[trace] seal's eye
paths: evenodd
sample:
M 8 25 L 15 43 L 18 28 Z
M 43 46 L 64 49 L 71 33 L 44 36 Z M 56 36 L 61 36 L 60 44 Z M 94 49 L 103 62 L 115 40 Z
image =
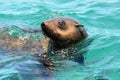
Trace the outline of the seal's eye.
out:
M 61 29 L 65 30 L 67 28 L 66 25 L 65 21 L 64 20 L 60 20 L 58 23 L 58 27 Z

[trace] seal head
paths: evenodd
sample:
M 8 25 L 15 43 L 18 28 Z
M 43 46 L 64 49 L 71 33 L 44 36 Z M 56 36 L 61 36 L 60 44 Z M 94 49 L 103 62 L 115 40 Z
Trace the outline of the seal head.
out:
M 59 46 L 63 47 L 64 46 L 71 43 L 78 41 L 80 41 L 87 37 L 88 36 L 87 33 L 84 28 L 83 25 L 72 19 L 66 18 L 56 18 L 42 23 L 41 24 L 42 29 L 45 35 L 50 38 L 53 42 Z

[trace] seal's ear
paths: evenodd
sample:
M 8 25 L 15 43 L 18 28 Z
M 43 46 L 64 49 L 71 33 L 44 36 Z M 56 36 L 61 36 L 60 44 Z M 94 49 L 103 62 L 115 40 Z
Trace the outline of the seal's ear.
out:
M 76 24 L 75 26 L 79 31 L 82 37 L 85 38 L 88 36 L 88 35 L 84 28 L 84 25 Z
M 75 27 L 84 27 L 84 25 L 76 24 Z

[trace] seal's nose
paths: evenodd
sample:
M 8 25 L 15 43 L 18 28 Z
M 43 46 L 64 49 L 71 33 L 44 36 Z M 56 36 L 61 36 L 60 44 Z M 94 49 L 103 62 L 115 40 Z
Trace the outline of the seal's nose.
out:
M 45 24 L 43 21 L 41 24 L 42 27 L 46 25 Z

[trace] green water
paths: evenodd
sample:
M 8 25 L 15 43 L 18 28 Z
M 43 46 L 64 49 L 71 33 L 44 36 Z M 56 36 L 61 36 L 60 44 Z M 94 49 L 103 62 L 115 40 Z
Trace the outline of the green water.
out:
M 36 61 L 34 61 L 28 57 L 27 58 L 23 56 L 21 57 L 11 57 L 8 53 L 1 50 L 0 53 L 0 80 L 120 80 L 120 1 L 118 0 L 57 0 L 32 0 L 26 1 L 28 0 L 10 0 L 4 1 L 0 0 L 0 26 L 1 30 L 5 29 L 3 27 L 13 28 L 9 30 L 12 30 L 17 32 L 11 35 L 14 36 L 19 35 L 19 36 L 27 34 L 15 27 L 11 27 L 12 25 L 16 25 L 21 27 L 25 29 L 41 29 L 40 27 L 40 23 L 47 20 L 58 17 L 69 17 L 74 19 L 78 21 L 84 25 L 88 33 L 90 38 L 93 37 L 95 38 L 93 42 L 87 47 L 88 51 L 84 56 L 85 58 L 85 66 L 78 65 L 68 61 L 64 66 L 60 67 L 58 71 L 48 71 L 48 72 L 39 66 L 36 65 Z M 35 36 L 31 35 L 31 38 L 34 39 L 38 38 L 41 39 L 40 35 L 39 34 Z

